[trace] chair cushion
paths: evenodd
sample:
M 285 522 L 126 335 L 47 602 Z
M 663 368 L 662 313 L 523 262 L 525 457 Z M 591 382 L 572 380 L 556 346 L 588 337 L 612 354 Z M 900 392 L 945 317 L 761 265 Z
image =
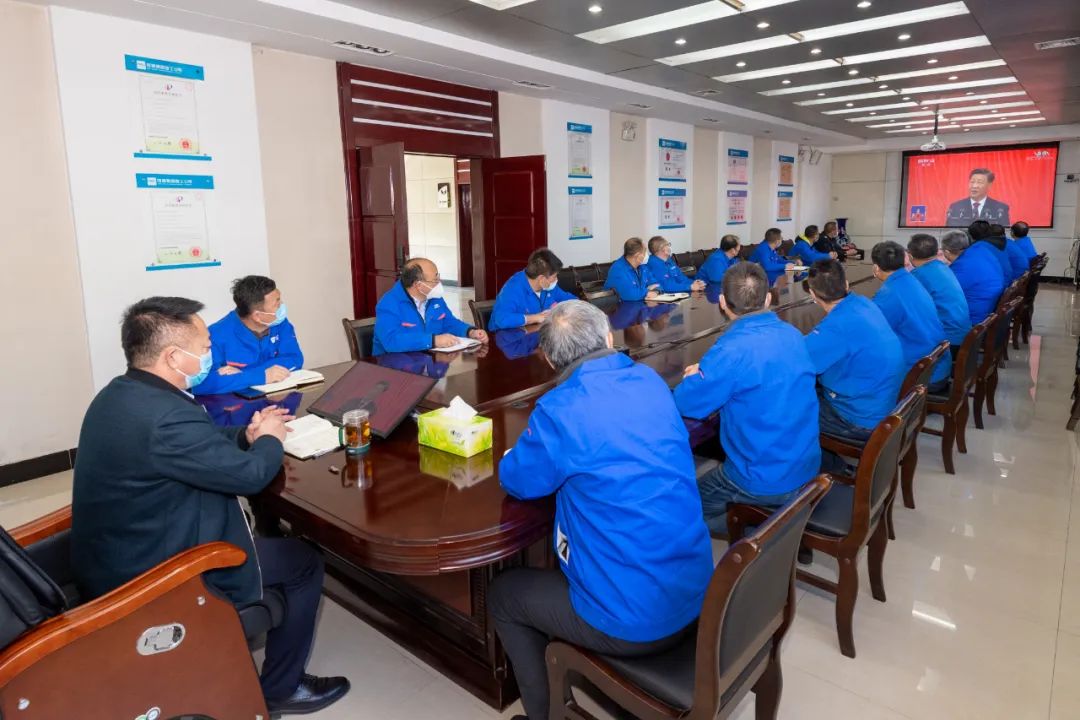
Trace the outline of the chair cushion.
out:
M 674 708 L 686 711 L 693 705 L 697 632 L 688 632 L 685 640 L 673 648 L 663 653 L 641 657 L 621 657 L 599 656 L 620 675 L 635 686 Z M 721 698 L 721 707 L 728 703 L 744 679 L 761 661 L 766 660 L 772 645 L 771 640 L 763 647 Z
M 807 525 L 807 529 L 817 533 L 838 537 L 846 536 L 850 532 L 852 518 L 854 487 L 840 482 L 834 482 L 830 490 L 822 499 L 812 514 Z
M 238 612 L 245 636 L 250 641 L 279 626 L 283 621 L 286 610 L 286 601 L 284 595 L 278 590 L 271 588 L 265 588 L 262 600 L 238 608 Z
M 931 403 L 940 404 L 946 402 L 949 398 L 951 394 L 951 387 L 952 383 L 950 379 L 946 384 L 944 388 L 937 393 L 927 393 L 927 403 Z

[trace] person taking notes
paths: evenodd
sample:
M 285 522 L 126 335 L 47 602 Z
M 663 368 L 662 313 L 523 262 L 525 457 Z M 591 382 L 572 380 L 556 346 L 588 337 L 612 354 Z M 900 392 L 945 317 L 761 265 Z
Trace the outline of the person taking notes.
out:
M 548 248 L 539 248 L 531 253 L 525 269 L 512 275 L 499 292 L 487 329 L 492 332 L 505 329 L 518 328 L 543 322 L 547 317 L 551 308 L 557 303 L 578 298 L 558 287 L 558 273 L 563 267 L 562 261 Z

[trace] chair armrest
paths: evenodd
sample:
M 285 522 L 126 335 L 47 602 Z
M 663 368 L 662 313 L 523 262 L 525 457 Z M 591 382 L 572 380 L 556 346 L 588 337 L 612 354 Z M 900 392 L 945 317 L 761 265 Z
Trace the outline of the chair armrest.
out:
M 39 659 L 128 616 L 140 608 L 178 588 L 185 583 L 211 570 L 239 566 L 246 560 L 246 553 L 236 546 L 222 542 L 211 542 L 182 552 L 149 570 L 109 593 L 49 620 L 19 638 L 0 653 L 0 687 L 4 686 L 13 678 Z
M 857 459 L 861 458 L 862 454 L 864 448 L 856 445 L 850 444 L 839 438 L 822 433 L 819 436 L 819 441 L 820 447 L 824 450 L 831 451 L 842 456 Z
M 66 530 L 70 529 L 72 514 L 70 505 L 24 524 L 10 531 L 10 535 L 18 544 L 24 548 Z

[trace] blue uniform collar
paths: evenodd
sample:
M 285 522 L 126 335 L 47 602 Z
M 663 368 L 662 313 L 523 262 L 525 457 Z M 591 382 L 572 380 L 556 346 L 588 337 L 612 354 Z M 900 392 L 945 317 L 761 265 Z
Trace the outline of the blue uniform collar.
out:
M 901 279 L 896 282 L 902 282 L 903 277 L 909 274 L 905 267 L 901 267 L 901 268 L 891 273 L 886 279 L 883 284 L 887 284 L 893 281 L 897 278 L 901 278 Z
M 565 368 L 561 372 L 556 380 L 556 386 L 565 382 L 587 363 L 591 361 L 609 357 L 613 355 L 618 355 L 622 354 L 611 348 L 605 348 L 589 353 L 579 358 Z M 610 363 L 602 363 L 600 367 L 605 367 L 610 365 Z

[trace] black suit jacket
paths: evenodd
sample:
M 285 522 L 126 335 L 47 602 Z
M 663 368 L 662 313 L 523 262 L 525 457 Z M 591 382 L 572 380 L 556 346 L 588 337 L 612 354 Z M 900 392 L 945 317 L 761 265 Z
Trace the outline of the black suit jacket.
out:
M 237 604 L 255 601 L 262 596 L 262 581 L 252 537 L 237 496 L 256 494 L 272 480 L 282 465 L 283 445 L 274 437 L 261 437 L 248 447 L 243 427 L 223 428 L 215 426 L 205 410 L 187 395 L 153 374 L 133 369 L 110 382 L 92 401 L 82 424 L 74 472 L 72 532 L 72 564 L 80 591 L 87 599 L 104 594 L 180 552 L 206 542 L 226 540 L 247 552 L 247 561 L 240 567 L 208 572 L 206 580 Z
M 947 212 L 945 224 L 949 227 L 966 227 L 976 220 L 981 219 L 1007 227 L 1011 225 L 1009 217 L 1009 205 L 1003 202 L 986 197 L 978 218 L 974 217 L 971 199 L 967 198 L 955 202 L 950 205 Z

